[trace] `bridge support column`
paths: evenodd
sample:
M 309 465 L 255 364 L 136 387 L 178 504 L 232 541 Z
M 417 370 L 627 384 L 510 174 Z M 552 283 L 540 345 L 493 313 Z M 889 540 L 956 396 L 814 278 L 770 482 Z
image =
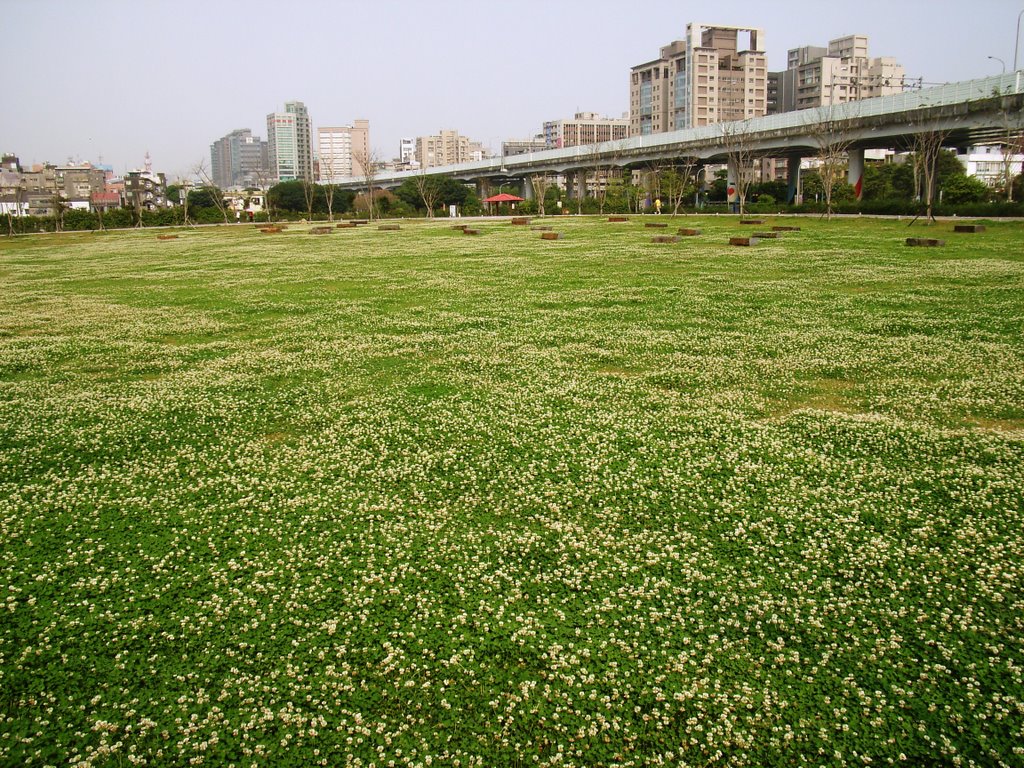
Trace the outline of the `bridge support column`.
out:
M 791 204 L 799 204 L 803 201 L 799 199 L 800 195 L 800 180 L 801 164 L 802 158 L 798 156 L 791 156 L 787 158 L 787 202 Z
M 856 200 L 861 201 L 863 194 L 864 160 L 865 154 L 864 149 L 851 149 L 848 153 L 848 183 L 853 186 L 856 194 Z
M 727 200 L 730 210 L 734 212 L 739 212 L 739 199 L 737 183 L 739 169 L 735 158 L 731 154 L 727 160 Z
M 567 200 L 573 200 L 576 196 L 576 190 L 577 176 L 575 171 L 567 170 L 564 173 L 566 193 Z
M 533 200 L 535 196 L 531 176 L 524 176 L 522 180 L 522 197 L 528 201 Z
M 476 183 L 478 196 L 481 201 L 491 196 L 489 179 L 485 178 L 479 178 Z

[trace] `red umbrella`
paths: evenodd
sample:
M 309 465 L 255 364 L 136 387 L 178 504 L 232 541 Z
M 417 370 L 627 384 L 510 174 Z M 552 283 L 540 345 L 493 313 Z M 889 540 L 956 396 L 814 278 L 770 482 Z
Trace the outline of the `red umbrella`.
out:
M 525 199 L 508 193 L 499 193 L 501 194 L 494 195 L 484 200 L 483 202 L 488 203 L 519 202 Z

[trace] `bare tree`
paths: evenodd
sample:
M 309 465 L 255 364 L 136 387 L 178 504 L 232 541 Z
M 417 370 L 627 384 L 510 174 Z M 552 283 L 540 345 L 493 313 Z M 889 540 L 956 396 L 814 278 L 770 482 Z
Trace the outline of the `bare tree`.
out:
M 672 215 L 676 216 L 689 190 L 696 163 L 695 158 L 685 158 L 680 162 L 673 165 L 666 171 L 660 174 L 659 181 L 661 189 L 673 207 Z
M 255 172 L 256 181 L 263 196 L 264 202 L 264 207 L 267 213 L 267 218 L 268 222 L 272 222 L 273 217 L 270 193 L 271 182 L 273 178 L 268 170 L 260 166 Z
M 949 134 L 948 130 L 932 129 L 914 134 L 912 141 L 914 151 L 916 167 L 920 169 L 921 179 L 920 196 L 925 206 L 925 214 L 929 222 L 934 222 L 933 205 L 936 188 L 937 173 L 939 156 L 943 150 L 943 145 Z
M 611 155 L 604 154 L 607 150 L 602 150 L 602 144 L 591 145 L 588 155 L 590 169 L 593 175 L 593 187 L 594 197 L 598 201 L 599 213 L 603 214 L 606 201 L 609 169 L 615 165 L 621 152 L 621 143 L 612 144 Z M 586 182 L 586 171 L 583 171 L 584 187 Z
M 749 121 L 738 121 L 736 122 L 721 123 L 722 136 L 726 151 L 728 165 L 735 169 L 736 178 L 731 180 L 735 185 L 734 189 L 738 199 L 740 216 L 744 214 L 747 195 L 754 178 L 754 154 L 749 133 Z
M 818 149 L 819 173 L 826 205 L 826 217 L 830 221 L 833 211 L 832 204 L 834 191 L 839 184 L 845 183 L 844 174 L 848 165 L 848 154 L 853 142 L 841 121 L 833 120 L 830 114 L 828 118 L 811 126 L 812 137 Z
M 53 182 L 54 184 L 52 202 L 54 214 L 55 226 L 55 231 L 60 232 L 63 230 L 64 216 L 65 209 L 63 192 L 60 188 L 57 174 L 55 168 Z
M 1001 143 L 1003 172 L 1003 181 L 1005 188 L 1007 202 L 1013 202 L 1013 182 L 1016 175 L 1014 171 L 1014 156 L 1024 154 L 1024 132 L 1020 125 L 1020 113 L 1017 113 L 1017 126 L 1012 125 L 1009 114 L 1005 109 L 1003 113 L 1005 134 Z
M 529 181 L 534 193 L 534 197 L 537 202 L 538 209 L 538 213 L 541 217 L 545 215 L 545 197 L 550 184 L 551 180 L 547 173 L 540 173 L 529 176 Z
M 215 205 L 222 216 L 225 224 L 228 224 L 228 207 L 224 200 L 224 197 L 222 192 L 209 174 L 206 166 L 205 159 L 201 159 L 193 169 L 193 173 L 210 192 L 210 195 Z
M 304 177 L 301 180 L 303 195 L 307 209 L 307 221 L 313 221 L 313 209 L 316 198 L 317 186 L 316 182 L 312 178 Z
M 327 209 L 328 217 L 328 222 L 333 222 L 333 207 L 334 195 L 336 190 L 335 183 L 335 165 L 333 156 L 329 153 L 325 156 L 321 156 L 320 161 L 320 165 L 321 171 L 326 170 L 327 174 L 326 184 L 321 184 Z
M 434 211 L 441 193 L 436 177 L 426 175 L 425 169 L 421 169 L 414 179 L 414 185 L 427 210 L 427 218 L 434 218 Z
M 22 204 L 23 202 L 24 188 L 20 177 L 17 184 L 13 186 L 13 202 L 6 203 L 6 209 L 8 224 L 8 236 L 13 237 L 14 232 L 13 221 L 13 217 L 16 213 L 19 217 L 23 215 Z
M 360 176 L 363 180 L 366 191 L 368 219 L 373 220 L 375 212 L 375 203 L 373 190 L 376 177 L 380 164 L 379 156 L 375 151 L 359 149 L 352 152 L 353 159 L 359 166 Z

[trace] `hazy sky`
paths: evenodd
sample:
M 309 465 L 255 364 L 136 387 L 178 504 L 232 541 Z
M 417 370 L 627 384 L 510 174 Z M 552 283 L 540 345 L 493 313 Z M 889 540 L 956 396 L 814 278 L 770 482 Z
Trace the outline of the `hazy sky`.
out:
M 659 47 L 684 36 L 688 21 L 763 28 L 770 69 L 784 69 L 787 50 L 851 34 L 869 35 L 869 56 L 896 56 L 909 76 L 936 83 L 993 75 L 1013 64 L 1015 28 L 1024 0 L 974 0 L 969 5 L 943 0 L 791 0 L 719 3 L 672 0 L 335 0 L 203 0 L 0 0 L 6 70 L 0 125 L 0 151 L 16 153 L 24 163 L 101 159 L 119 172 L 140 166 L 148 149 L 156 169 L 177 177 L 209 155 L 209 144 L 235 128 L 247 128 L 266 139 L 266 116 L 294 98 L 307 104 L 314 127 L 370 119 L 371 144 L 385 160 L 398 154 L 398 140 L 452 128 L 497 150 L 502 139 L 527 137 L 542 131 L 542 122 L 586 110 L 617 116 L 628 110 L 628 68 L 657 57 Z

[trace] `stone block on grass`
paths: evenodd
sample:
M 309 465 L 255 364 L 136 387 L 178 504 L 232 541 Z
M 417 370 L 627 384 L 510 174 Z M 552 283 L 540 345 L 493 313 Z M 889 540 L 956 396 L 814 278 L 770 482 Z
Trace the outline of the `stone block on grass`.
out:
M 678 231 L 678 235 L 691 237 L 700 235 L 703 232 L 699 229 L 691 228 L 680 228 Z
M 954 231 L 960 233 L 979 233 L 984 232 L 986 228 L 984 225 L 970 224 L 959 224 L 954 226 Z
M 667 244 L 680 242 L 682 238 L 677 235 L 658 235 L 651 238 L 651 243 L 662 243 Z
M 730 237 L 729 241 L 729 245 L 734 246 L 752 246 L 756 245 L 758 241 L 756 237 Z
M 551 231 L 546 231 L 541 233 L 541 240 L 560 240 L 563 234 Z
M 913 247 L 941 247 L 945 245 L 945 241 L 940 239 L 911 237 L 906 239 L 906 245 Z
M 383 224 L 378 226 L 378 231 L 397 231 L 401 229 L 400 225 L 396 224 Z

